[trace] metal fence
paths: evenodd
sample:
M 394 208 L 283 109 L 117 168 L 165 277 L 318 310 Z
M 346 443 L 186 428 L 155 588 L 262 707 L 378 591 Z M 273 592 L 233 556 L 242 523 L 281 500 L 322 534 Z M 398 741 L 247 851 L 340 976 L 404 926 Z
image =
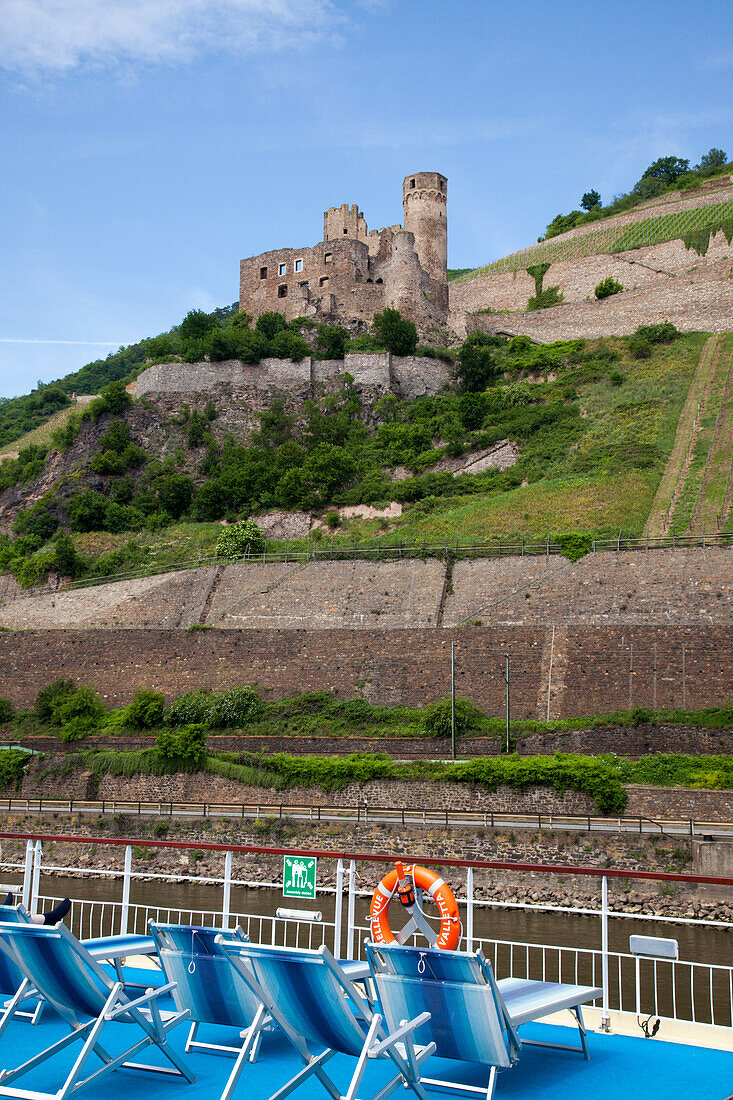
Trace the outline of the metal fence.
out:
M 351 544 L 324 539 L 303 544 L 299 539 L 291 548 L 287 540 L 283 548 L 266 549 L 261 554 L 232 557 L 201 555 L 167 564 L 104 575 L 86 577 L 59 587 L 52 585 L 33 586 L 16 595 L 12 599 L 28 598 L 63 591 L 69 591 L 111 583 L 194 569 L 245 563 L 276 564 L 351 560 L 386 561 L 431 558 L 454 561 L 479 558 L 562 556 L 568 548 L 549 534 L 542 539 L 506 538 L 409 542 L 379 538 Z M 667 549 L 733 547 L 733 532 L 715 532 L 679 535 L 673 530 L 661 537 L 628 537 L 619 532 L 617 536 L 591 540 L 589 549 L 593 552 L 649 551 Z
M 326 942 L 338 957 L 362 958 L 370 926 L 357 920 L 356 901 L 372 893 L 357 887 L 357 863 L 389 865 L 395 857 L 369 854 L 173 841 L 134 841 L 128 839 L 1 833 L 0 837 L 27 841 L 23 864 L 0 863 L 5 870 L 23 873 L 18 892 L 32 911 L 57 903 L 59 898 L 40 892 L 41 873 L 88 875 L 122 880 L 121 898 L 73 901 L 70 917 L 71 928 L 82 937 L 144 931 L 149 919 L 224 927 L 240 924 L 256 942 L 315 947 Z M 440 858 L 401 855 L 401 859 L 450 867 L 466 884 L 457 894 L 463 917 L 460 948 L 471 951 L 481 948 L 493 964 L 497 976 L 589 984 L 603 988 L 598 1003 L 603 1027 L 610 1029 L 612 1011 L 658 1016 L 662 1018 L 733 1028 L 733 966 L 694 960 L 666 960 L 609 949 L 609 921 L 612 915 L 632 922 L 651 919 L 637 914 L 613 912 L 609 900 L 609 881 L 615 878 L 695 884 L 704 883 L 733 887 L 733 878 Z M 594 947 L 568 946 L 484 937 L 475 931 L 476 915 L 494 904 L 474 897 L 474 874 L 480 868 L 546 875 L 586 875 L 600 881 L 600 907 L 593 909 L 514 903 L 513 909 L 589 915 L 598 920 L 598 944 Z M 320 912 L 283 912 L 267 915 L 235 911 L 231 905 L 231 887 L 256 885 L 232 876 L 232 853 L 313 856 L 335 868 L 332 886 L 319 886 L 319 893 L 333 898 L 333 918 L 324 920 Z M 130 890 L 133 879 L 181 881 L 181 876 L 133 870 L 134 846 L 139 843 L 149 847 L 216 852 L 224 858 L 221 877 L 186 876 L 187 882 L 220 886 L 222 903 L 217 909 L 131 903 Z M 124 851 L 124 864 L 99 870 L 59 865 L 43 865 L 42 841 L 115 847 Z M 733 923 L 668 917 L 665 926 L 716 928 L 733 935 Z M 257 884 L 279 888 L 281 883 Z
M 268 829 L 275 819 L 280 822 L 292 820 L 341 824 L 351 822 L 358 824 L 379 823 L 430 827 L 492 829 L 507 828 L 615 833 L 636 833 L 640 835 L 697 837 L 733 835 L 733 822 L 709 822 L 690 819 L 654 819 L 643 816 L 605 816 L 584 814 L 526 813 L 487 810 L 409 809 L 365 804 L 353 807 L 333 805 L 174 801 L 105 799 L 11 798 L 0 800 L 0 806 L 10 814 L 57 814 L 109 817 L 151 817 L 162 823 L 179 818 L 217 819 L 255 821 Z

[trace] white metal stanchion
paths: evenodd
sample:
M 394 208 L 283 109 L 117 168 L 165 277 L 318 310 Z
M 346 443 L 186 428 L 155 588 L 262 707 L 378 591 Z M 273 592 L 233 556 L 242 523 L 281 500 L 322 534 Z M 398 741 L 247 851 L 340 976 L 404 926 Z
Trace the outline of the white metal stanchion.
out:
M 334 941 L 333 953 L 337 959 L 341 957 L 342 945 L 342 922 L 343 900 L 343 885 L 344 871 L 343 860 L 339 859 L 337 863 L 335 889 Z
M 609 950 L 608 927 L 609 914 L 608 903 L 608 881 L 607 876 L 602 876 L 602 910 L 601 914 L 602 928 L 602 974 L 603 1004 L 601 1023 L 601 1029 L 606 1032 L 610 1032 L 609 991 L 609 979 L 608 956 Z
M 473 868 L 469 867 L 467 872 L 466 911 L 466 952 L 473 952 L 474 922 L 474 913 L 473 909 L 474 899 Z
M 355 861 L 351 860 L 349 865 L 348 876 L 349 889 L 348 904 L 347 933 L 347 949 L 346 956 L 347 960 L 353 960 L 354 956 L 355 911 L 356 878 Z
M 225 932 L 230 930 L 231 891 L 232 869 L 232 851 L 227 851 L 225 855 L 225 863 L 223 893 L 222 924 L 222 928 Z
M 129 932 L 129 916 L 130 900 L 132 865 L 132 846 L 128 844 L 125 848 L 122 901 L 120 924 L 120 934 L 125 935 Z

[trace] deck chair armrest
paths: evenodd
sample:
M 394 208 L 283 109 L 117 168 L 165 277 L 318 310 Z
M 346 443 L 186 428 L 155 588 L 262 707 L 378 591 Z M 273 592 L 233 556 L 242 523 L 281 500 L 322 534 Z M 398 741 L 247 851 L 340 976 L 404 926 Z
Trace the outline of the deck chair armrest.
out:
M 107 1020 L 111 1020 L 132 1010 L 142 1007 L 151 1006 L 155 1000 L 163 995 L 171 992 L 176 986 L 177 982 L 171 982 L 163 986 L 154 988 L 148 988 L 144 994 L 138 997 L 133 1000 L 129 1000 L 111 1009 L 105 1014 Z
M 429 1021 L 431 1017 L 430 1012 L 423 1012 L 418 1016 L 404 1023 L 394 1031 L 389 1034 L 385 1039 L 373 1044 L 368 1051 L 369 1058 L 376 1058 L 392 1047 L 397 1043 L 404 1041 L 404 1039 L 418 1028 Z

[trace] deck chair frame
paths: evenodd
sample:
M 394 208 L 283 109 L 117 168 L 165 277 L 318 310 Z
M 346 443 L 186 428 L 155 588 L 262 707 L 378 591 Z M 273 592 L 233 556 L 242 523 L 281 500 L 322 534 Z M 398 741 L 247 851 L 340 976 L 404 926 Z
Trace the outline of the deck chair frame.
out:
M 0 947 L 27 977 L 0 1018 L 0 1041 L 30 987 L 35 988 L 51 1003 L 70 1029 L 70 1033 L 13 1069 L 0 1070 L 0 1094 L 27 1100 L 65 1100 L 91 1086 L 117 1068 L 127 1068 L 183 1078 L 190 1082 L 194 1081 L 194 1074 L 167 1041 L 167 1034 L 188 1017 L 188 1013 L 161 1013 L 158 1000 L 172 991 L 170 984 L 146 991 L 143 995 L 130 999 L 124 984 L 111 978 L 64 925 L 15 927 L 15 931 L 0 930 Z M 19 941 L 22 935 L 44 935 L 64 943 L 68 958 L 75 958 L 79 970 L 86 969 L 99 984 L 100 1010 L 96 1017 L 88 1017 L 82 1021 L 71 996 L 65 1005 L 56 991 L 51 995 L 43 989 L 44 981 L 33 974 L 32 963 L 28 963 L 19 944 L 8 944 L 14 937 Z M 75 1042 L 82 1042 L 82 1049 L 58 1091 L 48 1093 L 11 1086 L 17 1080 Z M 101 1043 L 101 1036 L 106 1026 L 116 1020 L 135 1026 L 144 1034 L 135 1042 L 113 1058 Z M 171 1066 L 157 1066 L 129 1060 L 151 1045 L 159 1050 Z M 83 1077 L 83 1072 L 92 1053 L 102 1062 L 102 1066 Z
M 388 1034 L 382 1015 L 373 1011 L 368 1002 L 359 995 L 325 944 L 315 950 L 273 947 L 239 943 L 220 937 L 221 945 L 244 980 L 261 1002 L 263 1012 L 269 1012 L 291 1044 L 303 1063 L 303 1069 L 271 1095 L 270 1100 L 282 1100 L 311 1077 L 315 1077 L 333 1100 L 356 1100 L 369 1060 L 387 1057 L 398 1072 L 374 1096 L 371 1100 L 386 1100 L 400 1085 L 410 1089 L 419 1100 L 428 1100 L 421 1082 L 420 1066 L 435 1050 L 433 1043 L 419 1051 L 413 1043 L 413 1031 L 430 1018 L 427 1012 L 412 1020 L 403 1022 L 399 1028 Z M 323 1066 L 340 1051 L 327 1047 L 317 1055 L 312 1053 L 305 1038 L 291 1023 L 281 1006 L 258 981 L 254 972 L 247 963 L 259 955 L 291 955 L 296 951 L 320 959 L 339 985 L 344 995 L 342 1011 L 352 1014 L 363 1028 L 364 1039 L 350 1082 L 345 1092 L 341 1092 Z M 233 1071 L 220 1100 L 229 1100 L 239 1077 Z
M 30 911 L 20 902 L 17 906 L 7 905 L 0 905 L 0 923 L 27 924 L 32 923 Z M 45 1005 L 45 1001 L 36 991 L 35 995 L 31 994 L 28 999 L 37 1001 L 34 1010 L 19 1009 L 16 1013 L 17 1018 L 29 1019 L 32 1025 L 37 1025 L 39 1021 Z M 6 993 L 10 999 L 13 995 L 10 990 Z M 7 1006 L 8 1001 L 3 1001 L 3 1007 Z
M 193 940 L 197 934 L 206 931 L 214 935 L 219 934 L 245 942 L 249 942 L 249 937 L 239 925 L 232 931 L 221 932 L 221 930 L 205 929 L 191 925 L 160 924 L 150 920 L 148 926 L 156 946 L 163 971 L 168 976 L 163 957 L 164 952 L 174 950 L 184 954 L 183 950 L 171 946 L 165 942 L 166 935 L 183 932 L 192 933 L 192 945 L 191 956 L 192 962 L 197 953 L 193 949 Z M 197 1037 L 200 1026 L 208 1021 L 196 1020 L 192 1014 L 192 1021 L 184 1048 L 186 1054 L 195 1051 L 205 1054 L 241 1056 L 242 1044 L 238 1046 L 226 1044 L 200 1041 Z M 273 1030 L 276 1026 L 270 1015 L 267 1015 L 259 1021 L 254 1041 L 250 1046 L 248 1058 L 249 1062 L 256 1062 L 259 1053 L 262 1037 L 265 1031 Z M 240 1031 L 240 1038 L 246 1041 L 254 1025 L 254 1017 L 250 1026 Z M 231 966 L 231 962 L 222 950 L 221 955 Z

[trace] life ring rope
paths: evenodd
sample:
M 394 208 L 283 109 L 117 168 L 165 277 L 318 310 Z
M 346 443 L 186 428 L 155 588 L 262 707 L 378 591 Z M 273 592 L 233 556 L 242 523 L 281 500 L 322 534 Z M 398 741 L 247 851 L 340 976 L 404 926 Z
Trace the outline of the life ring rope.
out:
M 396 892 L 400 893 L 401 901 L 406 884 L 415 886 L 431 896 L 438 907 L 440 919 L 440 930 L 435 940 L 435 946 L 441 949 L 454 950 L 460 942 L 461 926 L 457 903 L 449 886 L 442 878 L 426 868 L 416 865 L 403 868 L 401 863 L 397 863 L 395 869 L 387 873 L 374 890 L 370 910 L 370 920 L 372 941 L 377 944 L 387 944 L 399 942 L 411 932 L 419 930 L 421 922 L 423 933 L 427 926 L 422 919 L 422 913 L 418 905 L 419 917 L 415 917 L 413 910 L 414 903 L 407 906 L 411 919 L 399 935 L 395 936 L 390 927 L 388 914 L 390 903 Z

